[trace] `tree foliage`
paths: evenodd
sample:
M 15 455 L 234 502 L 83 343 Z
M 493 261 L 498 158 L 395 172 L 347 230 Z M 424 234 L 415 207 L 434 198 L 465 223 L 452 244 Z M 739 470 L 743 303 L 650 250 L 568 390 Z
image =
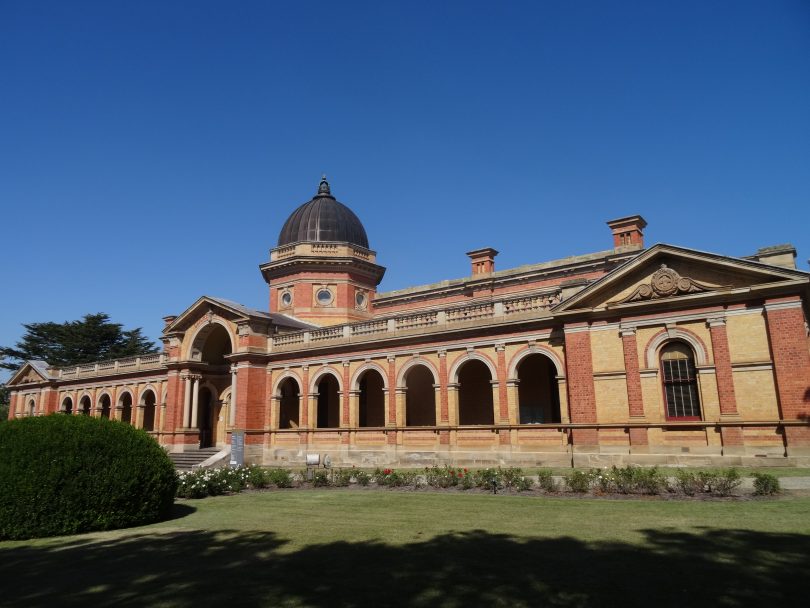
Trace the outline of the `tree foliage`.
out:
M 141 327 L 126 331 L 121 324 L 111 322 L 109 317 L 106 313 L 86 314 L 82 319 L 63 323 L 47 322 L 24 324 L 25 334 L 15 347 L 0 347 L 0 368 L 15 370 L 26 360 L 43 360 L 54 366 L 68 366 L 108 359 L 112 359 L 158 352 L 157 345 L 141 334 Z
M 8 418 L 10 403 L 10 392 L 8 388 L 5 384 L 0 384 L 0 421 L 5 420 Z

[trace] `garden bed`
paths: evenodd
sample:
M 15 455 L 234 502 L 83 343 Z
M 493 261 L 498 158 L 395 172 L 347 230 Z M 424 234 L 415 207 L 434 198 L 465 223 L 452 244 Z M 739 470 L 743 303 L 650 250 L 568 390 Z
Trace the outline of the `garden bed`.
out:
M 562 476 L 554 476 L 551 470 L 539 470 L 537 475 L 527 475 L 519 468 L 491 468 L 472 470 L 464 468 L 434 466 L 423 469 L 378 469 L 372 472 L 352 468 L 318 469 L 298 471 L 280 468 L 266 468 L 253 465 L 241 467 L 203 470 L 179 474 L 177 497 L 192 499 L 218 495 L 239 493 L 246 490 L 328 488 L 409 492 L 426 491 L 482 494 L 487 493 L 579 497 L 585 496 L 618 499 L 630 497 L 656 499 L 693 499 L 702 500 L 735 499 L 778 495 L 782 491 L 777 477 L 767 473 L 754 473 L 753 491 L 744 491 L 741 487 L 743 479 L 738 470 L 733 468 L 708 470 L 676 469 L 674 476 L 669 476 L 659 468 L 621 467 L 587 470 L 573 470 Z

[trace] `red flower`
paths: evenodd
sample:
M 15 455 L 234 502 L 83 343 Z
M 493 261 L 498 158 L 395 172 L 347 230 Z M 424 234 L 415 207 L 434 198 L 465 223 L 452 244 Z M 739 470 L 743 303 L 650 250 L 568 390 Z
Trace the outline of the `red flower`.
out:
M 459 478 L 463 478 L 463 476 L 464 476 L 462 472 L 459 472 L 458 475 Z
M 392 472 L 392 470 L 387 468 L 383 471 L 384 475 L 390 475 Z
M 468 472 L 468 469 L 466 468 L 463 469 L 465 474 L 466 473 Z

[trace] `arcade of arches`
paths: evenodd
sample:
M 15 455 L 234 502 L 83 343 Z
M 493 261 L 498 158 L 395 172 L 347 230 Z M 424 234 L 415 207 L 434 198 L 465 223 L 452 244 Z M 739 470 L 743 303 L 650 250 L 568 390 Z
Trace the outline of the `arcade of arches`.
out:
M 810 309 L 810 274 L 796 269 L 794 247 L 768 247 L 742 259 L 665 244 L 644 248 L 645 219 L 636 215 L 609 221 L 610 238 L 592 252 L 495 271 L 495 249 L 471 250 L 468 276 L 387 292 L 377 291 L 385 272 L 358 216 L 334 198 L 324 178 L 314 196 L 290 213 L 268 258 L 259 266 L 270 305 L 263 311 L 204 295 L 178 315 L 164 317 L 163 353 L 61 368 L 29 360 L 9 381 L 12 417 L 60 412 L 121 420 L 152 433 L 166 449 L 177 452 L 230 444 L 233 430 L 243 431 L 246 461 L 301 466 L 309 453 L 329 454 L 335 464 L 417 466 L 446 463 L 604 466 L 615 463 L 736 465 L 775 459 L 780 463 L 810 465 L 810 344 L 806 328 Z

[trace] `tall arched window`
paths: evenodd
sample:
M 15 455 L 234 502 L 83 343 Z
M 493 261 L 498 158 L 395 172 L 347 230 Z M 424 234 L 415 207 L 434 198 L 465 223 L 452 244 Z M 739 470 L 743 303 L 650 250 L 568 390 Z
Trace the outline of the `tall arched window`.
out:
M 661 351 L 661 370 L 666 409 L 666 419 L 691 420 L 701 420 L 701 412 L 697 384 L 694 353 L 686 344 L 679 342 L 674 342 L 665 346 Z

